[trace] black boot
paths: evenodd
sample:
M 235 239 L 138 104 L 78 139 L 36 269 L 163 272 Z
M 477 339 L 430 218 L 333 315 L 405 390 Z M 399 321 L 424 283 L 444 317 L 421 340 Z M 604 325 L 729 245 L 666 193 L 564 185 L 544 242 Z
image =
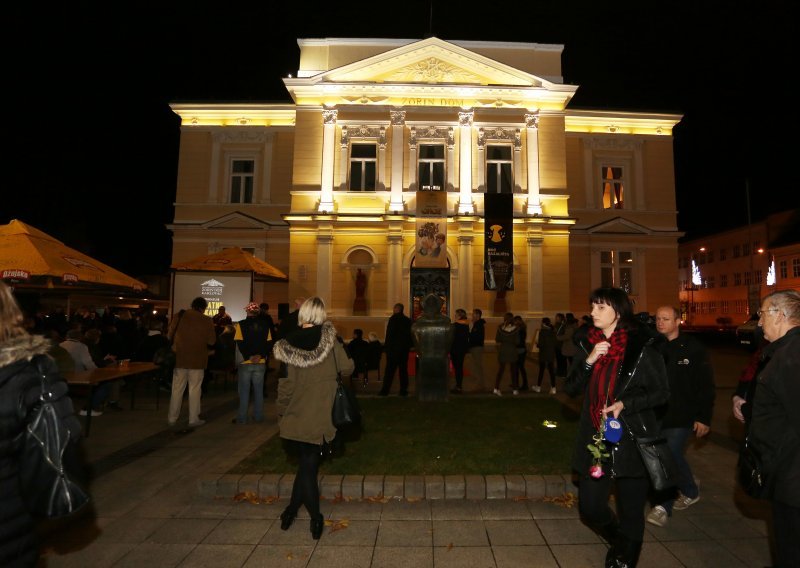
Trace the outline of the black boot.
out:
M 285 531 L 288 530 L 293 523 L 297 515 L 297 511 L 293 511 L 288 508 L 281 513 L 280 517 L 281 523 L 280 528 Z
M 604 566 L 607 568 L 617 568 L 616 560 L 618 552 L 619 526 L 617 518 L 614 516 L 610 522 L 598 528 L 598 531 L 601 537 L 609 543 L 609 550 L 608 550 Z
M 312 517 L 310 521 L 310 529 L 312 536 L 313 540 L 319 540 L 322 534 L 324 526 L 324 518 L 321 514 L 316 517 Z
M 633 541 L 619 533 L 615 543 L 610 550 L 606 558 L 606 568 L 636 568 L 641 550 L 642 545 L 642 541 Z

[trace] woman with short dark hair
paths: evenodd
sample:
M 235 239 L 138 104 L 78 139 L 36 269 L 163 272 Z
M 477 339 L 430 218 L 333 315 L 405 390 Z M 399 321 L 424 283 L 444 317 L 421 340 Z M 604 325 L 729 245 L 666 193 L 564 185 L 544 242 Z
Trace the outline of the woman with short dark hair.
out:
M 625 291 L 617 288 L 598 288 L 590 294 L 591 311 L 594 327 L 579 338 L 577 356 L 567 379 L 566 390 L 570 396 L 585 395 L 572 465 L 579 477 L 579 508 L 582 520 L 603 536 L 610 545 L 606 558 L 605 567 L 635 567 L 641 550 L 645 521 L 645 507 L 650 487 L 650 480 L 633 437 L 658 435 L 659 429 L 655 408 L 669 402 L 669 389 L 664 360 L 653 344 L 659 340 L 634 318 L 631 303 Z M 622 428 L 617 442 L 605 427 L 609 418 L 617 419 Z M 616 512 L 609 507 L 609 498 L 616 485 Z M 599 451 L 596 456 L 588 447 Z

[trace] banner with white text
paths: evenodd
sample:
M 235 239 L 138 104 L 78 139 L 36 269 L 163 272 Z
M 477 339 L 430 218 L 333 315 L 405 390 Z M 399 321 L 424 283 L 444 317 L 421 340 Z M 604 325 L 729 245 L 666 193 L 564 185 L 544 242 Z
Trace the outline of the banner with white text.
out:
M 484 201 L 485 212 L 484 229 L 484 290 L 514 290 L 513 271 L 513 195 L 508 193 L 486 193 Z

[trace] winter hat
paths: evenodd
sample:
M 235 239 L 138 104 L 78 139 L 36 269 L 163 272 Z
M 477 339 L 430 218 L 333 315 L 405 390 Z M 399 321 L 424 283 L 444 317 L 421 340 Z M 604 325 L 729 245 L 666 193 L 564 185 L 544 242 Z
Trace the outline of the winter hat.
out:
M 256 313 L 260 312 L 260 307 L 257 303 L 253 302 L 251 302 L 244 308 L 247 313 Z

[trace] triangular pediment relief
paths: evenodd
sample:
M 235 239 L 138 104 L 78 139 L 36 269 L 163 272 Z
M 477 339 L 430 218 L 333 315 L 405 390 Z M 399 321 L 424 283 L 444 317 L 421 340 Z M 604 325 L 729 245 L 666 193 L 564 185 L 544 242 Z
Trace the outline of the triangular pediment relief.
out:
M 268 229 L 270 224 L 240 212 L 232 212 L 221 217 L 202 223 L 201 227 L 205 229 Z
M 547 81 L 466 49 L 436 38 L 427 38 L 348 65 L 322 73 L 312 78 L 312 82 L 355 83 L 445 84 L 500 85 L 523 87 L 539 87 L 550 85 Z
M 634 234 L 649 235 L 653 233 L 651 229 L 629 220 L 618 217 L 590 227 L 585 230 L 592 234 Z

